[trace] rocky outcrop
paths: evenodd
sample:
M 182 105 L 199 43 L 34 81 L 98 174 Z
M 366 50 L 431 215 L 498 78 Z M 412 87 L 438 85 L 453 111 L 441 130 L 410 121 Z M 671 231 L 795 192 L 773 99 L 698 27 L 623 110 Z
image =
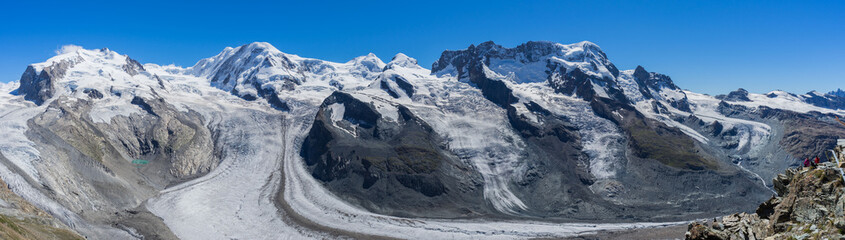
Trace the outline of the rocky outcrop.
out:
M 447 151 L 442 139 L 426 122 L 416 116 L 407 108 L 401 105 L 396 105 L 397 119 L 386 118 L 372 103 L 364 102 L 347 93 L 335 92 L 322 103 L 300 153 L 311 171 L 313 177 L 324 182 L 328 188 L 353 202 L 377 212 L 398 215 L 437 217 L 491 213 L 490 207 L 484 205 L 480 187 L 481 177 L 469 166 Z M 438 206 L 434 210 L 429 206 Z
M 50 101 L 45 111 L 35 116 L 27 122 L 26 136 L 38 146 L 40 154 L 38 163 L 34 165 L 39 174 L 39 178 L 27 179 L 34 185 L 41 186 L 38 191 L 80 217 L 69 218 L 74 221 L 84 219 L 87 223 L 105 225 L 122 224 L 118 213 L 137 208 L 146 200 L 154 196 L 169 185 L 204 175 L 219 164 L 214 138 L 200 115 L 192 111 L 179 111 L 159 97 L 134 97 L 133 105 L 125 104 L 124 108 L 138 108 L 133 112 L 97 120 L 92 119 L 99 100 L 72 99 L 62 95 Z M 164 226 L 158 218 L 144 218 L 153 226 Z M 167 229 L 158 229 L 150 232 L 163 232 Z
M 673 107 L 682 111 L 689 112 L 691 111 L 688 99 L 685 93 L 677 86 L 674 83 L 669 76 L 663 74 L 647 71 L 641 66 L 637 66 L 632 75 L 639 86 L 639 92 L 647 99 L 661 99 L 666 101 Z M 665 91 L 674 91 L 681 97 L 677 99 L 660 96 Z
M 773 197 L 759 206 L 755 213 L 742 213 L 730 215 L 711 222 L 702 223 L 696 222 L 690 224 L 686 239 L 840 239 L 845 238 L 845 191 L 842 178 L 839 171 L 833 163 L 827 162 L 815 168 L 788 169 L 785 173 L 778 175 L 773 182 L 778 195 Z
M 734 91 L 733 91 L 726 95 L 719 95 L 715 97 L 717 98 L 725 101 L 740 102 L 747 102 L 751 101 L 748 97 L 749 92 L 742 88 L 740 88 Z
M 205 120 L 197 112 L 180 112 L 161 98 L 145 98 L 135 97 L 131 102 L 144 110 L 148 114 L 135 114 L 115 117 L 110 124 L 98 125 L 109 137 L 112 143 L 122 148 L 132 159 L 147 159 L 159 161 L 164 165 L 168 175 L 162 176 L 171 181 L 195 177 L 211 171 L 219 163 L 219 156 L 216 155 L 214 141 L 211 130 L 205 127 Z
M 26 100 L 32 101 L 38 105 L 40 105 L 48 99 L 52 98 L 56 90 L 55 81 L 63 76 L 69 68 L 73 66 L 76 62 L 68 60 L 63 60 L 65 61 L 56 62 L 49 66 L 45 67 L 39 71 L 34 66 L 28 66 L 20 80 L 20 87 L 16 90 L 18 95 L 23 95 Z

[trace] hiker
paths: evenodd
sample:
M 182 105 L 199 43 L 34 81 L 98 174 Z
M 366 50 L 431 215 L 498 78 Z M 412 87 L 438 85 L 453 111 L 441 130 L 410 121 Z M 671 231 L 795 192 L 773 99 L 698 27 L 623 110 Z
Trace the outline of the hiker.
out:
M 814 160 L 815 165 L 818 165 L 820 163 L 820 159 L 817 155 Z
M 803 166 L 806 168 L 810 166 L 810 162 L 809 158 L 805 158 L 804 163 L 803 161 Z

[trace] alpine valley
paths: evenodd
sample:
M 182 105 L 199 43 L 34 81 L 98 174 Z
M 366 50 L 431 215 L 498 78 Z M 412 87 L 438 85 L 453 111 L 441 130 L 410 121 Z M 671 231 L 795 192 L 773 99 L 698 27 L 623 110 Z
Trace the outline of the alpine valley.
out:
M 840 92 L 795 94 L 782 91 L 757 94 L 740 89 L 718 97 L 692 92 L 675 85 L 670 77 L 641 67 L 620 71 L 597 45 L 587 42 L 568 44 L 531 41 L 510 49 L 488 41 L 462 50 L 447 50 L 427 69 L 400 52 L 386 63 L 371 53 L 342 64 L 287 54 L 264 42 L 227 49 L 190 67 L 142 63 L 108 49 L 90 50 L 69 46 L 50 59 L 26 67 L 19 81 L 0 85 L 0 176 L 5 183 L 0 191 L 0 238 L 45 239 L 222 239 L 387 238 L 464 239 L 563 238 L 604 231 L 673 226 L 693 220 L 752 211 L 775 194 L 770 179 L 809 156 L 823 156 L 845 132 L 834 117 L 845 116 L 845 95 Z

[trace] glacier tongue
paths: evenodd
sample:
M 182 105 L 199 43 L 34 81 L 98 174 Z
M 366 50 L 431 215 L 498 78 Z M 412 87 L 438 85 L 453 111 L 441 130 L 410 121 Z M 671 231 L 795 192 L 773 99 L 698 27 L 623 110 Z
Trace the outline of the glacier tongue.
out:
M 248 239 L 275 239 L 281 236 L 290 239 L 301 239 L 307 237 L 321 237 L 319 234 L 304 232 L 284 220 L 283 215 L 276 207 L 274 194 L 280 189 L 280 162 L 285 147 L 283 135 L 285 125 L 283 116 L 257 110 L 234 107 L 227 107 L 219 111 L 227 113 L 214 116 L 210 127 L 219 130 L 220 140 L 226 144 L 223 150 L 224 158 L 219 166 L 209 174 L 198 179 L 166 189 L 157 197 L 148 200 L 147 206 L 150 211 L 161 217 L 174 233 L 184 239 L 218 239 L 225 238 Z

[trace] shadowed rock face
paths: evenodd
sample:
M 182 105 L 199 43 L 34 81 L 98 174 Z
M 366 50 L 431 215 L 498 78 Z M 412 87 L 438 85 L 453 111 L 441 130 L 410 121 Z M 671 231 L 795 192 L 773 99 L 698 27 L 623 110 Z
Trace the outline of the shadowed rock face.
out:
M 384 118 L 370 103 L 365 103 L 346 93 L 335 92 L 322 103 L 300 153 L 311 170 L 314 177 L 324 182 L 330 189 L 356 203 L 377 212 L 399 215 L 441 217 L 468 216 L 491 212 L 489 206 L 485 206 L 480 189 L 480 177 L 471 167 L 460 161 L 446 150 L 441 139 L 430 126 L 405 107 L 398 104 L 398 120 Z M 338 105 L 342 106 L 342 116 L 334 116 L 336 110 Z
M 55 79 L 61 78 L 64 74 L 74 63 L 70 61 L 61 61 L 45 68 L 37 73 L 35 68 L 31 66 L 28 67 L 21 77 L 19 90 L 17 90 L 17 94 L 23 95 L 26 100 L 32 101 L 38 105 L 40 105 L 45 101 L 53 96 L 55 89 Z

